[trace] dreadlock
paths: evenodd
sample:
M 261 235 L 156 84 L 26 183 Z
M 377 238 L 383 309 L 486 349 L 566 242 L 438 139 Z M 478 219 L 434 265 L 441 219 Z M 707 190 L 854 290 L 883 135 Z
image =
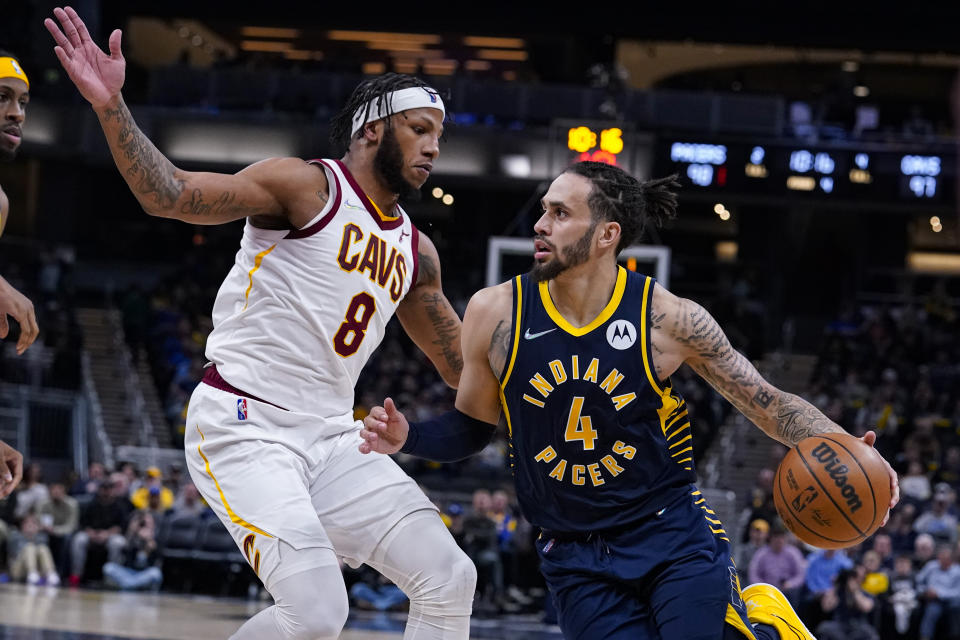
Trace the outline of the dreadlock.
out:
M 660 227 L 666 220 L 676 216 L 678 203 L 675 190 L 681 186 L 675 174 L 663 178 L 641 182 L 618 167 L 596 161 L 583 161 L 572 165 L 567 171 L 584 177 L 591 181 L 592 188 L 587 200 L 594 220 L 603 219 L 616 222 L 621 226 L 621 236 L 617 249 L 618 253 L 641 238 L 649 220 Z
M 391 72 L 363 81 L 355 88 L 347 102 L 340 112 L 331 119 L 330 140 L 336 154 L 343 154 L 350 147 L 353 115 L 364 105 L 368 105 L 364 117 L 368 118 L 372 110 L 380 109 L 389 116 L 393 114 L 392 105 L 383 103 L 388 93 L 412 87 L 422 87 L 431 92 L 434 92 L 425 82 L 413 76 Z M 361 131 L 357 131 L 357 137 L 363 136 Z M 387 126 L 390 120 L 386 120 Z

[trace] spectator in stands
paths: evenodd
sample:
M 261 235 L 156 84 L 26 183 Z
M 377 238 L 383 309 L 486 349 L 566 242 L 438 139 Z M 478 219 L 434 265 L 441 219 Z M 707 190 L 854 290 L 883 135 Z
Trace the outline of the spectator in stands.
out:
M 815 551 L 807 557 L 807 566 L 805 578 L 806 599 L 819 601 L 827 591 L 833 587 L 836 576 L 844 569 L 851 569 L 854 565 L 843 550 L 829 549 Z
M 769 533 L 770 527 L 768 521 L 761 519 L 755 519 L 750 524 L 748 531 L 748 538 L 747 542 L 741 545 L 737 562 L 738 571 L 743 584 L 748 584 L 748 579 L 747 572 L 753 558 L 757 551 L 765 546 L 768 542 Z
M 773 585 L 782 591 L 790 599 L 795 602 L 799 600 L 799 589 L 804 583 L 806 563 L 802 554 L 796 546 L 788 542 L 786 530 L 777 525 L 771 532 L 768 544 L 756 552 L 749 566 L 748 573 L 751 583 L 763 582 Z
M 71 488 L 69 492 L 71 496 L 83 496 L 81 495 L 94 496 L 97 492 L 97 488 L 101 482 L 105 479 L 106 475 L 105 467 L 100 462 L 91 462 L 88 467 L 88 471 L 86 477 L 78 480 Z
M 181 465 L 174 463 L 169 466 L 166 476 L 163 480 L 163 485 L 171 491 L 176 496 L 179 492 L 183 482 L 183 470 Z
M 884 626 L 891 626 L 896 638 L 916 637 L 910 633 L 914 625 L 915 615 L 919 608 L 918 594 L 916 588 L 916 578 L 911 557 L 907 555 L 901 555 L 896 558 L 894 565 L 894 571 L 891 577 L 888 615 L 885 617 L 893 623 Z
M 864 571 L 864 576 L 861 587 L 866 593 L 877 598 L 884 597 L 889 590 L 890 582 L 890 578 L 888 572 L 882 565 L 882 559 L 880 555 L 877 551 L 871 549 L 865 552 L 862 557 L 862 563 Z
M 938 547 L 936 559 L 930 560 L 919 572 L 916 580 L 918 591 L 926 602 L 920 625 L 920 640 L 933 640 L 940 618 L 946 615 L 948 629 L 952 635 L 957 632 L 957 626 L 960 621 L 960 567 L 954 561 L 952 546 L 943 544 Z
M 935 477 L 936 483 L 945 483 L 954 488 L 960 487 L 960 447 L 956 446 L 951 446 L 946 449 L 943 463 L 936 473 Z
M 880 565 L 885 571 L 889 572 L 893 570 L 894 558 L 894 554 L 891 536 L 887 533 L 881 531 L 874 535 L 872 542 L 871 549 L 879 555 L 880 559 Z
M 448 505 L 445 512 L 441 516 L 458 545 L 464 549 L 464 508 L 458 503 L 455 502 Z
M 56 586 L 60 584 L 60 579 L 55 567 L 54 561 L 50 550 L 47 544 L 47 536 L 41 530 L 38 518 L 31 512 L 23 517 L 20 527 L 10 534 L 8 554 L 11 559 L 10 564 L 10 570 L 11 578 L 16 581 L 25 580 L 30 585 L 39 585 L 43 578 L 48 586 Z
M 916 566 L 922 568 L 926 566 L 929 561 L 934 560 L 936 548 L 936 541 L 930 534 L 924 533 L 918 535 L 915 540 L 913 560 Z
M 60 483 L 54 483 L 49 486 L 50 499 L 40 507 L 38 514 L 42 529 L 47 535 L 55 563 L 58 568 L 63 568 L 66 557 L 67 546 L 72 535 L 76 532 L 79 522 L 79 507 L 76 499 L 66 494 L 65 486 Z
M 123 510 L 125 523 L 135 508 L 131 501 L 131 492 L 128 475 L 120 471 L 116 471 L 109 474 L 108 479 L 112 488 L 112 493 L 121 509 Z
M 175 497 L 172 491 L 163 485 L 163 473 L 158 467 L 154 466 L 146 469 L 146 480 L 145 484 L 133 493 L 130 500 L 135 508 L 140 509 L 146 508 L 152 491 L 155 490 L 159 492 L 161 506 L 164 511 L 168 510 L 173 507 Z
M 879 635 L 870 622 L 868 615 L 874 610 L 875 602 L 871 596 L 862 590 L 861 585 L 863 573 L 862 567 L 841 570 L 836 576 L 833 584 L 821 597 L 821 608 L 830 617 L 817 627 L 817 637 L 821 640 L 879 640 Z
M 499 551 L 497 524 L 488 516 L 493 502 L 490 493 L 484 489 L 477 489 L 473 495 L 472 512 L 464 521 L 463 549 L 474 562 L 478 571 L 478 590 L 488 606 L 498 601 L 503 593 L 503 568 Z
M 913 552 L 917 534 L 913 529 L 913 524 L 916 513 L 916 506 L 907 502 L 899 504 L 897 509 L 892 512 L 889 520 L 883 531 L 887 532 L 890 536 L 894 552 L 908 554 Z
M 182 487 L 174 502 L 172 509 L 170 513 L 171 517 L 182 517 L 189 516 L 200 517 L 205 513 L 213 513 L 203 501 L 196 487 L 191 483 L 186 483 Z
M 768 523 L 772 522 L 776 522 L 779 517 L 774 504 L 772 488 L 774 476 L 774 471 L 770 468 L 764 468 L 759 471 L 754 485 L 751 490 L 749 522 L 753 522 L 759 519 Z
M 930 499 L 932 494 L 931 484 L 929 478 L 922 465 L 919 461 L 910 461 L 908 465 L 907 473 L 900 478 L 901 496 L 904 501 L 909 500 L 919 503 L 924 503 Z
M 32 463 L 25 470 L 22 483 L 17 491 L 14 518 L 19 521 L 29 513 L 36 513 L 41 505 L 49 500 L 49 492 L 47 486 L 41 482 L 42 478 L 42 469 L 38 463 Z
M 949 511 L 954 499 L 954 492 L 948 485 L 941 483 L 936 486 L 931 507 L 920 515 L 914 523 L 914 529 L 919 533 L 929 533 L 936 541 L 956 544 L 958 531 L 957 532 L 958 521 L 956 516 Z
M 150 510 L 138 510 L 132 514 L 126 533 L 126 544 L 122 559 L 122 564 L 111 561 L 104 564 L 103 573 L 107 584 L 121 590 L 159 590 L 163 577 L 159 567 L 160 559 L 156 537 L 157 531 L 156 522 Z
M 94 500 L 81 511 L 80 528 L 73 537 L 71 547 L 71 561 L 72 567 L 69 581 L 71 586 L 79 586 L 85 570 L 88 550 L 91 547 L 106 549 L 108 561 L 117 564 L 122 564 L 126 539 L 122 533 L 126 520 L 125 511 L 114 493 L 112 481 L 108 479 L 103 481 L 99 486 Z
M 350 595 L 358 607 L 380 611 L 387 611 L 404 604 L 408 602 L 408 598 L 399 587 L 377 572 L 364 565 L 359 569 L 359 579 L 350 588 Z

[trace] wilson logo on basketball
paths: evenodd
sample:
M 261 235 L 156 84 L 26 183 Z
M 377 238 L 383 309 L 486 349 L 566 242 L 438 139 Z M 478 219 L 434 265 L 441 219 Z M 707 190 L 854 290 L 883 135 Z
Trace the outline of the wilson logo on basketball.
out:
M 862 502 L 855 489 L 848 481 L 847 474 L 849 470 L 847 466 L 840 463 L 835 450 L 824 442 L 820 442 L 812 449 L 811 454 L 818 462 L 822 463 L 824 469 L 840 490 L 841 495 L 846 501 L 852 514 L 862 507 Z

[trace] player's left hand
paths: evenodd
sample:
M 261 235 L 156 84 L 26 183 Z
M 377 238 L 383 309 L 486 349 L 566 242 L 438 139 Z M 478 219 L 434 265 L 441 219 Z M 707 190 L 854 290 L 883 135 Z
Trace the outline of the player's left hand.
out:
M 890 477 L 891 500 L 890 501 L 889 508 L 891 511 L 899 501 L 900 495 L 898 476 L 889 463 L 881 456 Z M 873 447 L 876 441 L 877 437 L 876 433 L 872 430 L 867 432 L 860 439 L 869 446 Z M 881 524 L 881 527 L 886 525 L 890 513 L 889 509 Z
M 21 481 L 23 469 L 23 459 L 21 454 L 16 450 L 1 440 L 0 441 L 0 499 L 7 497 L 18 485 Z
M 388 397 L 384 402 L 384 406 L 374 407 L 364 419 L 364 426 L 360 433 L 363 441 L 359 446 L 359 450 L 366 454 L 373 452 L 388 454 L 397 453 L 406 441 L 409 431 L 409 424 L 405 417 L 396 407 L 392 399 Z

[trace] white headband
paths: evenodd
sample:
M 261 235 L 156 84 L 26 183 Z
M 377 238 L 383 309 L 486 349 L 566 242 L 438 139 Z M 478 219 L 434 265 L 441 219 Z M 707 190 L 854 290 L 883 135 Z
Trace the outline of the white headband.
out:
M 353 116 L 351 137 L 367 123 L 385 118 L 392 113 L 398 113 L 409 109 L 420 108 L 431 108 L 438 109 L 445 118 L 445 110 L 443 102 L 434 89 L 427 87 L 412 87 L 388 93 L 381 99 L 375 98 L 359 107 Z M 375 102 L 381 102 L 378 108 Z M 389 105 L 390 112 L 386 111 Z M 369 108 L 369 117 L 366 116 Z

